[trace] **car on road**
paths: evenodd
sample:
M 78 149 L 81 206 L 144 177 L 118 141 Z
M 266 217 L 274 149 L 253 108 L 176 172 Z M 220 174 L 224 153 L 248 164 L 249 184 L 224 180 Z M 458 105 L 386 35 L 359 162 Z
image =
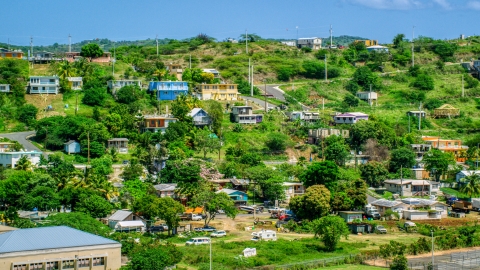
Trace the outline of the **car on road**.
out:
M 376 225 L 375 232 L 382 234 L 386 234 L 387 232 L 386 228 L 384 226 L 380 225 L 378 225 L 377 227 Z
M 151 226 L 148 230 L 148 232 L 153 233 L 164 232 L 165 230 L 165 228 L 164 227 L 160 225 L 155 225 L 157 226 Z
M 202 215 L 192 214 L 191 219 L 193 221 L 199 221 L 203 219 Z
M 196 237 L 198 238 L 193 238 L 186 241 L 186 245 L 195 245 L 210 244 L 210 238 L 206 237 Z
M 209 235 L 212 237 L 225 237 L 226 235 L 226 231 L 222 230 L 218 231 L 215 231 Z
M 194 231 L 200 232 L 204 231 L 202 232 L 212 232 L 216 231 L 216 228 L 211 226 L 205 225 L 204 227 L 200 227 L 194 228 Z

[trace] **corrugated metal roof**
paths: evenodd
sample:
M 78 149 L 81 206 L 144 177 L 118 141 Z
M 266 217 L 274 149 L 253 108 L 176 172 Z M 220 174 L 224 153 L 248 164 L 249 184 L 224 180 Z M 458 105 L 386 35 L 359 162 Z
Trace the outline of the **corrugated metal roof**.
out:
M 402 203 L 401 201 L 391 201 L 384 199 L 380 199 L 370 203 L 370 204 L 375 206 L 392 207 L 398 205 Z
M 236 190 L 224 188 L 224 189 L 219 190 L 215 193 L 218 193 L 223 192 L 228 194 L 229 195 L 234 193 L 237 192 L 245 194 L 247 193 L 237 190 Z
M 204 110 L 201 108 L 193 108 L 187 115 L 192 117 L 196 115 L 199 111 Z
M 159 184 L 154 186 L 155 189 L 159 191 L 174 191 L 176 189 L 177 185 L 176 183 L 168 183 L 166 184 Z
M 136 221 L 122 221 L 117 223 L 116 227 L 130 227 L 141 226 L 145 226 L 145 225 L 142 221 L 138 220 L 134 220 Z
M 58 226 L 54 227 L 46 227 L 16 230 L 0 234 L 0 253 L 4 253 L 39 250 L 64 248 L 90 246 L 115 244 L 119 244 L 118 242 L 102 237 L 65 226 Z
M 121 210 L 117 210 L 113 215 L 108 218 L 108 220 L 118 221 L 122 221 L 129 216 L 129 215 L 133 213 L 131 211 Z

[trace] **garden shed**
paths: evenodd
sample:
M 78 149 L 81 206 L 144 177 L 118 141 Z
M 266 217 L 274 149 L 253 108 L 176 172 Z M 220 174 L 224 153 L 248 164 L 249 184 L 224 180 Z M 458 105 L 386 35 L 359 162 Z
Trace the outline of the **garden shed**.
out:
M 449 104 L 445 104 L 436 109 L 434 109 L 434 116 L 435 118 L 440 117 L 455 117 L 460 115 L 460 110 L 456 108 Z

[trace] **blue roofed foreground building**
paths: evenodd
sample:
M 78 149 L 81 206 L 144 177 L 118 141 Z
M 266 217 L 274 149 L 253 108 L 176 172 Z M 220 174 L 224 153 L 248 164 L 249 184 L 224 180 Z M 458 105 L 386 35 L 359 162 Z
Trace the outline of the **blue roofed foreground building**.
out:
M 121 268 L 121 243 L 112 240 L 65 226 L 57 226 L 55 227 L 45 227 L 15 230 L 0 234 L 0 269 L 10 269 L 14 270 L 33 269 L 92 269 L 96 270 L 105 269 L 109 269 L 116 270 Z
M 158 100 L 175 100 L 177 96 L 182 95 L 187 95 L 188 93 L 188 84 L 187 82 L 179 81 L 156 81 L 154 82 L 150 82 L 149 84 L 148 91 L 156 91 L 156 96 Z

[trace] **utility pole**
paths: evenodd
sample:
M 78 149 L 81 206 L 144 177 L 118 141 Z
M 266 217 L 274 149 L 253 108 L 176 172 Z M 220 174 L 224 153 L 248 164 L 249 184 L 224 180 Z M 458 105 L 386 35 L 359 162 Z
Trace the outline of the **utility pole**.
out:
M 414 32 L 415 26 L 413 26 L 412 35 L 412 66 L 414 66 Z
M 191 66 L 191 53 L 189 56 L 189 69 L 193 68 Z
M 419 115 L 418 130 L 420 131 L 421 130 L 421 126 L 422 110 L 422 102 L 420 102 L 419 109 L 420 113 L 419 111 L 420 114 Z
M 324 103 L 325 105 L 324 101 L 324 97 L 322 97 L 322 111 L 324 111 Z
M 464 84 L 464 76 L 462 73 L 462 97 L 465 97 Z
M 87 155 L 88 164 L 90 164 L 90 142 L 89 135 L 89 131 L 87 131 Z
M 116 56 L 116 46 L 115 41 L 113 41 L 114 49 L 114 56 L 112 62 L 112 76 L 114 76 L 115 75 L 114 70 L 115 63 L 116 59 L 115 60 Z
M 76 91 L 76 100 L 75 111 L 75 115 L 77 115 L 78 109 L 78 91 Z
M 71 52 L 71 37 L 70 33 L 68 37 L 69 39 L 69 52 Z
M 408 117 L 409 115 L 409 121 L 408 130 L 410 134 L 411 132 L 411 116 L 409 113 Z
M 332 48 L 333 43 L 333 39 L 332 32 L 333 34 L 332 26 L 331 24 L 330 27 L 330 48 Z
M 253 75 L 253 71 L 254 67 L 252 64 L 251 69 L 251 82 L 250 87 L 251 85 L 251 89 L 250 93 L 251 91 L 251 96 L 253 96 L 253 91 L 254 87 L 253 80 L 254 82 Z
M 247 34 L 245 34 L 246 48 L 246 54 L 248 54 L 248 34 L 246 29 L 245 33 Z
M 268 109 L 267 111 L 268 108 L 267 103 L 267 98 L 266 83 L 266 79 L 264 79 L 264 85 L 265 89 L 264 87 L 265 93 L 265 111 L 267 114 Z
M 33 66 L 33 62 L 34 64 L 33 57 L 34 57 L 33 54 L 33 38 L 31 35 L 30 46 L 30 54 L 32 61 L 32 68 Z
M 327 55 L 325 54 L 324 62 L 325 64 L 325 82 L 327 82 L 328 78 L 327 62 Z
M 296 37 L 298 43 L 298 26 L 296 26 Z
M 250 73 L 251 71 L 251 60 L 249 57 L 248 68 L 248 82 L 250 85 L 251 81 Z
M 431 230 L 432 242 L 432 269 L 436 269 L 434 267 L 434 239 L 433 230 Z
M 158 33 L 156 36 L 156 52 L 157 58 L 159 54 L 158 41 Z
M 401 182 L 400 189 L 401 189 L 400 191 L 400 195 L 402 198 L 403 194 L 403 165 L 401 165 L 401 169 L 400 176 L 401 174 L 400 178 Z
M 9 48 L 10 44 L 9 39 L 8 37 L 8 44 L 7 49 L 10 50 L 10 46 Z

